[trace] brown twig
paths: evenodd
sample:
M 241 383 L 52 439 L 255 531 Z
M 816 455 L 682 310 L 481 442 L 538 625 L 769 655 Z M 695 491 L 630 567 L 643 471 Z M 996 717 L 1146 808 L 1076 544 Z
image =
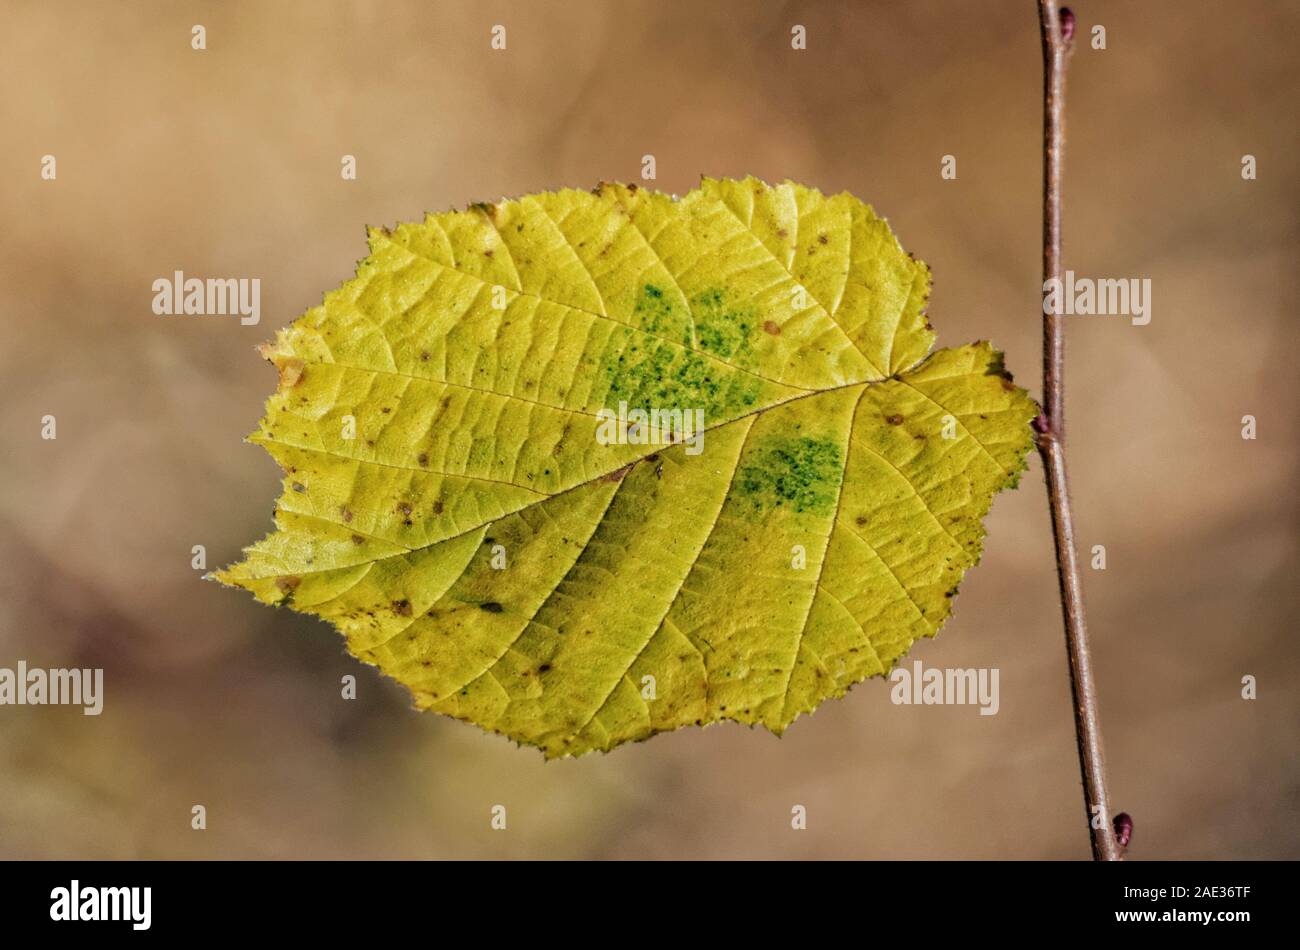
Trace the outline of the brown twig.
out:
M 1064 452 L 1064 329 L 1062 312 L 1049 310 L 1045 303 L 1043 310 L 1044 375 L 1043 386 L 1043 414 L 1037 421 L 1038 445 L 1045 471 L 1055 545 L 1074 706 L 1077 741 L 1094 860 L 1120 860 L 1122 855 L 1112 826 L 1099 721 L 1089 650 L 1080 572 L 1076 550 Z M 1061 287 L 1061 188 L 1064 148 L 1065 73 L 1072 46 L 1075 19 L 1068 9 L 1058 7 L 1057 0 L 1039 0 L 1044 66 L 1043 301 L 1047 300 L 1048 280 Z

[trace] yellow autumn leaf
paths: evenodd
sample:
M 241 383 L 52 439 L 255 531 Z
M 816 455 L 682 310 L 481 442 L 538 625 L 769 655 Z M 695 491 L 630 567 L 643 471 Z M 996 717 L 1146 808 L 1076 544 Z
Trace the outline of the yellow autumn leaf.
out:
M 781 732 L 793 719 L 869 676 L 886 674 L 916 638 L 932 636 L 947 617 L 961 576 L 978 561 L 990 499 L 1024 470 L 1036 408 L 986 343 L 930 352 L 934 336 L 924 314 L 929 270 L 902 250 L 885 221 L 849 193 L 830 197 L 791 182 L 773 186 L 750 180 L 709 180 L 680 199 L 621 185 L 538 194 L 370 232 L 370 251 L 355 275 L 263 348 L 281 376 L 253 442 L 262 445 L 286 472 L 274 532 L 216 577 L 265 601 L 322 617 L 341 630 L 352 653 L 408 687 L 417 706 L 463 719 L 555 755 L 577 755 L 687 725 L 731 719 Z

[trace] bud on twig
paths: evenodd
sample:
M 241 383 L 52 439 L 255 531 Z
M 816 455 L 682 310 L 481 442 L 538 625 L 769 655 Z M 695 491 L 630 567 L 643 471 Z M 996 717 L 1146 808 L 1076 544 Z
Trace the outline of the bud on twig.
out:
M 1116 840 L 1121 847 L 1127 847 L 1132 837 L 1133 825 L 1133 821 L 1130 815 L 1124 811 L 1114 816 L 1113 823 Z
M 1074 34 L 1076 20 L 1072 11 L 1067 7 L 1062 7 L 1059 12 L 1059 17 L 1061 36 L 1064 41 L 1070 42 Z

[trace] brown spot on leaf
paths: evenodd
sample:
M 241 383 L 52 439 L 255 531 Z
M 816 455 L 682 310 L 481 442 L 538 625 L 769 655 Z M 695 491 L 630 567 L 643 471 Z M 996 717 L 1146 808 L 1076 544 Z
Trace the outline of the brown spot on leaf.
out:
M 891 414 L 884 417 L 886 422 L 892 425 L 901 425 L 904 421 L 904 417 L 900 414 Z
M 277 578 L 276 582 L 276 587 L 283 592 L 287 593 L 296 589 L 301 584 L 301 578 L 294 576 L 285 576 Z
M 307 489 L 306 490 L 306 486 L 299 482 L 293 482 L 292 487 L 293 491 L 300 493 L 305 493 Z
M 781 335 L 781 327 L 772 320 L 766 320 L 763 325 L 763 330 L 770 335 L 777 336 Z
M 399 616 L 408 617 L 412 615 L 412 607 L 409 600 L 403 599 L 392 601 L 391 607 L 394 613 Z
M 501 613 L 504 608 L 499 602 L 489 601 L 480 604 L 479 606 L 481 610 L 491 613 Z
M 604 476 L 604 480 L 610 482 L 620 482 L 632 469 L 636 463 L 631 463 Z
M 360 545 L 364 544 L 365 540 L 363 536 L 357 534 L 353 534 L 351 537 L 352 542 L 356 545 Z
M 277 363 L 277 367 L 279 374 L 279 388 L 283 390 L 294 387 L 305 376 L 305 364 L 303 360 L 295 357 L 286 359 Z

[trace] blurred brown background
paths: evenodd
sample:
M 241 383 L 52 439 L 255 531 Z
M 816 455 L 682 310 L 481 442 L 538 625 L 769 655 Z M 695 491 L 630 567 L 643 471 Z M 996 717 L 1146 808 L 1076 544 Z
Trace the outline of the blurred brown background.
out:
M 1041 67 L 1035 3 L 716 2 L 54 3 L 8 1 L 0 14 L 0 293 L 3 459 L 0 469 L 0 666 L 104 666 L 105 713 L 93 719 L 70 707 L 0 707 L 0 857 L 1086 857 L 1085 834 L 1050 536 L 1039 464 L 993 508 L 985 561 L 965 582 L 953 621 L 912 655 L 928 665 L 1001 668 L 1001 709 L 891 706 L 888 684 L 873 680 L 797 723 L 783 740 L 732 725 L 673 733 L 605 755 L 554 763 L 461 723 L 409 711 L 403 690 L 348 657 L 331 628 L 200 580 L 190 546 L 203 543 L 215 568 L 268 530 L 279 470 L 261 450 L 243 444 L 275 379 L 252 349 L 351 274 L 368 223 L 389 224 L 480 199 L 639 177 L 643 154 L 656 155 L 659 189 L 682 194 L 703 174 L 792 179 L 870 200 L 937 276 L 930 313 L 943 345 L 991 337 L 1024 384 L 1038 392 Z M 1080 275 L 1152 278 L 1152 323 L 1086 317 L 1069 328 L 1070 445 L 1082 548 L 1106 544 L 1109 568 L 1086 577 L 1114 804 L 1136 817 L 1132 857 L 1300 857 L 1296 599 L 1297 217 L 1295 2 L 1078 2 L 1080 45 L 1070 71 L 1065 262 Z M 190 275 L 262 278 L 262 321 L 153 316 L 151 283 L 178 268 Z M 489 830 L 489 808 L 507 805 L 509 831 Z M 361 697 L 343 702 L 338 682 L 357 673 Z M 340 180 L 341 155 L 357 156 L 358 181 Z M 190 830 L 192 804 L 207 806 L 208 831 Z M 507 26 L 508 51 L 489 50 L 489 30 Z M 808 50 L 790 50 L 791 25 L 807 26 Z M 794 803 L 808 807 L 808 830 L 790 831 Z M 43 414 L 57 415 L 58 440 L 40 440 Z M 1244 413 L 1259 418 L 1259 440 L 1240 438 Z M 957 156 L 958 180 L 940 180 L 942 155 Z M 1244 674 L 1258 676 L 1259 699 L 1239 698 Z M 45 153 L 57 156 L 57 181 L 39 178 Z M 189 47 L 194 23 L 207 27 L 207 51 Z M 1258 157 L 1258 181 L 1240 177 L 1245 153 Z M 1106 26 L 1106 51 L 1086 45 L 1096 23 Z

